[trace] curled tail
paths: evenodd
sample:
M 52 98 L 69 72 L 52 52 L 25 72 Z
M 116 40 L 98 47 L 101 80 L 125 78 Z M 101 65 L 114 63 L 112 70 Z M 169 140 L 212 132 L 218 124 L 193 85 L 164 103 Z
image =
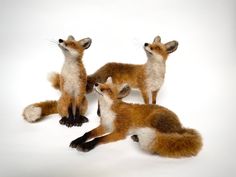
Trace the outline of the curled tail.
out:
M 156 142 L 155 140 L 153 145 L 152 143 L 151 151 L 152 153 L 156 153 L 162 156 L 178 158 L 181 157 L 188 157 L 197 155 L 200 150 L 201 150 L 202 144 L 202 140 L 201 135 L 196 131 L 197 130 L 184 128 L 181 132 L 177 133 L 165 133 L 157 132 Z
M 46 102 L 41 102 L 32 104 L 28 106 L 24 109 L 23 114 L 24 119 L 28 121 L 29 122 L 35 122 L 39 120 L 48 115 L 58 113 L 57 108 L 57 101 L 44 101 Z
M 49 82 L 51 82 L 51 83 L 54 88 L 59 90 L 60 88 L 60 74 L 55 72 L 53 72 L 49 74 L 48 77 Z
M 108 77 L 112 76 L 113 71 L 114 67 L 115 64 L 116 66 L 116 63 L 108 63 L 106 64 L 100 68 L 94 73 L 88 76 L 87 79 L 87 88 L 86 86 L 87 93 L 88 93 L 92 92 L 94 85 L 96 82 L 103 83 L 105 83 Z

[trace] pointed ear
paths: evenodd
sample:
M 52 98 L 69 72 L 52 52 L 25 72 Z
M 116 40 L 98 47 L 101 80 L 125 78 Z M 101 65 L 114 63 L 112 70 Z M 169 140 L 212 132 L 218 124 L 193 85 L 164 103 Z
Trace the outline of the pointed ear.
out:
M 88 49 L 90 46 L 92 42 L 93 41 L 89 38 L 83 38 L 85 39 L 80 39 L 82 40 L 78 41 L 79 42 L 81 46 L 83 46 L 84 49 Z
M 153 43 L 160 43 L 161 41 L 161 37 L 160 36 L 156 36 L 153 41 Z
M 121 99 L 127 96 L 127 94 L 128 96 L 131 90 L 130 86 L 127 84 L 125 84 L 121 86 L 120 91 L 118 95 L 118 99 Z
M 75 40 L 75 38 L 71 35 L 69 35 L 67 39 L 68 40 Z
M 106 81 L 107 84 L 112 84 L 113 82 L 112 83 L 112 78 L 110 77 L 108 77 Z
M 172 41 L 167 43 L 166 42 L 165 46 L 169 55 L 171 53 L 173 52 L 177 49 L 178 45 L 178 42 L 176 41 Z

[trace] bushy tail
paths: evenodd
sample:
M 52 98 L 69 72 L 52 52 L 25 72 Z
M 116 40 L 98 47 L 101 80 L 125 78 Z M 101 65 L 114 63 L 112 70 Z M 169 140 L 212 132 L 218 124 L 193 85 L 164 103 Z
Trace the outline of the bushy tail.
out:
M 197 155 L 200 150 L 201 150 L 202 144 L 202 140 L 201 135 L 196 131 L 197 130 L 184 128 L 182 132 L 176 133 L 164 133 L 158 132 L 157 139 L 153 145 L 151 150 L 153 153 L 157 153 L 162 156 L 178 158 L 181 157 L 188 157 Z
M 116 63 L 108 63 L 106 64 L 100 68 L 94 73 L 88 76 L 87 79 L 87 88 L 86 86 L 87 93 L 88 93 L 92 92 L 94 85 L 96 82 L 101 83 L 105 83 L 108 77 L 112 76 L 113 71 L 114 67 L 115 64 L 116 66 Z
M 48 115 L 58 113 L 57 108 L 57 101 L 44 101 L 46 102 L 41 102 L 32 104 L 28 106 L 24 109 L 23 114 L 24 119 L 28 121 L 29 122 L 35 122 L 39 120 Z

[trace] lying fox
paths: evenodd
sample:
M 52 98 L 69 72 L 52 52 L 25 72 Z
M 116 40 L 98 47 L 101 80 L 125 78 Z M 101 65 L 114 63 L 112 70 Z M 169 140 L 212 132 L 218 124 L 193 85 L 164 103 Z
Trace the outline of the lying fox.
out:
M 127 135 L 132 135 L 133 140 L 137 141 L 142 149 L 151 153 L 157 154 L 161 156 L 172 157 L 176 158 L 194 156 L 198 154 L 202 146 L 202 140 L 200 134 L 194 129 L 183 128 L 177 116 L 171 111 L 166 108 L 156 105 L 138 104 L 124 103 L 121 99 L 128 95 L 130 91 L 130 87 L 126 84 L 120 87 L 110 83 L 100 84 L 95 83 L 95 89 L 99 96 L 101 115 L 101 119 L 100 126 L 86 133 L 81 137 L 78 138 L 71 142 L 70 147 L 86 152 L 91 150 L 98 145 L 113 142 L 124 139 Z

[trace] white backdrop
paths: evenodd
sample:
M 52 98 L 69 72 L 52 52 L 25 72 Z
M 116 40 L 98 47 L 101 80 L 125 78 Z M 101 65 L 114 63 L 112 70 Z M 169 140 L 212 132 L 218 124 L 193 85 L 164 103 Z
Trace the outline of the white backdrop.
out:
M 234 0 L 180 0 L 176 1 L 144 0 L 120 0 L 116 1 L 106 0 L 68 0 L 64 1 L 48 0 L 33 1 L 27 0 L 0 0 L 0 77 L 1 85 L 0 104 L 1 112 L 0 135 L 0 176 L 5 177 L 49 177 L 53 176 L 62 177 L 86 177 L 99 176 L 103 177 L 154 176 L 171 177 L 176 176 L 187 177 L 192 176 L 220 177 L 225 176 L 230 177 L 236 176 L 235 163 L 236 134 L 234 130 L 236 123 L 235 111 L 236 87 L 235 81 L 236 69 L 235 41 L 236 37 L 236 4 Z M 187 127 L 195 128 L 201 132 L 204 140 L 204 147 L 197 157 L 191 158 L 175 159 L 165 158 L 148 154 L 140 150 L 138 146 L 128 138 L 126 140 L 100 146 L 88 153 L 79 152 L 69 147 L 69 142 L 97 125 L 99 120 L 96 114 L 96 94 L 89 94 L 89 107 L 87 115 L 91 121 L 80 128 L 68 128 L 59 124 L 59 115 L 53 115 L 44 120 L 34 124 L 24 121 L 21 115 L 23 108 L 30 103 L 52 99 L 58 99 L 59 93 L 52 89 L 46 78 L 49 71 L 60 71 L 64 59 L 61 50 L 52 42 L 61 38 L 65 38 L 70 34 L 74 35 L 77 39 L 90 36 L 93 40 L 92 46 L 86 51 L 83 61 L 89 75 L 104 64 L 111 61 L 134 63 L 144 63 L 147 59 L 142 47 L 144 42 L 151 42 L 156 35 L 160 35 L 163 41 L 177 40 L 180 46 L 175 53 L 171 54 L 167 62 L 167 70 L 166 79 L 157 99 L 158 104 L 165 106 L 177 113 L 182 123 Z M 141 98 L 135 91 L 126 100 L 132 102 L 142 102 Z

